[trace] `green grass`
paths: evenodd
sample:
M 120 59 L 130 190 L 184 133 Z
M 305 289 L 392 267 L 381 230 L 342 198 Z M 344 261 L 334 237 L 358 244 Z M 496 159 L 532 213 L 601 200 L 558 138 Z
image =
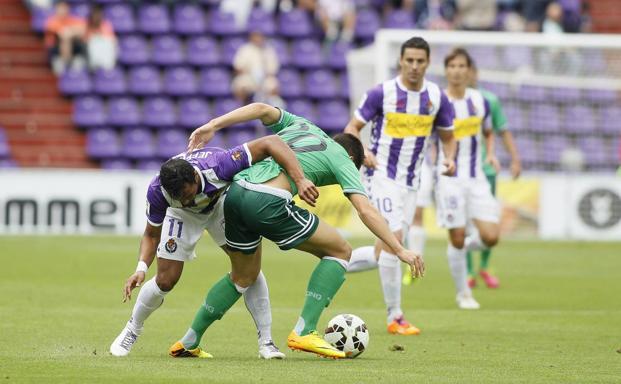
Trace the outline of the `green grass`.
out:
M 187 265 L 182 280 L 163 305 L 147 322 L 144 332 L 129 358 L 120 359 L 109 356 L 106 349 L 127 320 L 132 306 L 120 303 L 122 283 L 135 266 L 139 238 L 133 237 L 0 237 L 0 384 L 18 382 L 59 383 L 149 382 L 254 383 L 404 383 L 506 383 L 597 383 L 621 381 L 621 320 L 621 247 L 619 243 L 504 242 L 495 252 L 493 264 L 502 279 L 502 288 L 496 291 L 479 288 L 474 293 L 484 308 L 474 312 L 459 311 L 455 308 L 453 285 L 447 269 L 444 242 L 431 241 L 427 249 L 427 276 L 419 284 L 404 288 L 404 308 L 408 317 L 424 331 L 420 337 L 389 336 L 385 331 L 385 312 L 376 270 L 351 275 L 319 323 L 324 325 L 334 314 L 351 312 L 362 317 L 370 327 L 370 347 L 359 359 L 336 361 L 320 359 L 312 355 L 288 352 L 285 361 L 262 361 L 258 359 L 254 326 L 241 300 L 207 332 L 202 345 L 216 357 L 212 360 L 178 360 L 167 357 L 167 347 L 183 335 L 210 285 L 226 272 L 229 260 L 206 239 L 200 244 L 198 260 Z M 276 343 L 284 350 L 286 338 L 301 309 L 307 279 L 316 261 L 312 257 L 295 252 L 280 252 L 267 242 L 264 251 L 264 271 L 270 284 Z M 405 347 L 405 352 L 389 352 L 389 347 L 397 342 Z M 353 241 L 355 247 L 369 241 Z

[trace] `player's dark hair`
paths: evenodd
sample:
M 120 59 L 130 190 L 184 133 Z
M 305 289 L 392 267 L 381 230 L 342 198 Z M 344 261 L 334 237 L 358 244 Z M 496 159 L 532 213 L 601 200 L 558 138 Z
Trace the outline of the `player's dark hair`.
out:
M 401 45 L 400 53 L 400 57 L 403 57 L 404 53 L 407 48 L 421 49 L 425 51 L 428 60 L 430 56 L 430 48 L 428 43 L 423 38 L 419 37 L 413 37 L 406 41 Z
M 192 165 L 186 160 L 178 158 L 173 158 L 165 162 L 161 167 L 159 175 L 162 187 L 170 194 L 172 198 L 177 199 L 180 197 L 185 184 L 193 184 L 196 182 L 195 175 L 195 171 Z
M 473 64 L 473 60 L 472 58 L 466 49 L 459 47 L 454 49 L 445 57 L 444 62 L 445 69 L 451 61 L 460 56 L 464 57 L 466 60 L 468 68 L 469 66 L 470 68 Z
M 363 146 L 361 142 L 358 138 L 351 134 L 347 133 L 341 133 L 334 136 L 333 139 L 346 150 L 349 155 L 354 163 L 357 169 L 360 169 L 363 163 L 364 159 L 364 150 Z

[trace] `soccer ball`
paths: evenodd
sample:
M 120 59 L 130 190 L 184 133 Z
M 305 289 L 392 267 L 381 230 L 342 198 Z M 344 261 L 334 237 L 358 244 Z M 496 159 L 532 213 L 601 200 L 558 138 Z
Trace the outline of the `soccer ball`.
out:
M 365 323 L 361 318 L 351 314 L 342 314 L 336 316 L 330 320 L 324 334 L 324 339 L 336 348 L 346 353 L 346 357 L 354 358 L 361 354 L 368 346 L 369 340 L 369 332 Z

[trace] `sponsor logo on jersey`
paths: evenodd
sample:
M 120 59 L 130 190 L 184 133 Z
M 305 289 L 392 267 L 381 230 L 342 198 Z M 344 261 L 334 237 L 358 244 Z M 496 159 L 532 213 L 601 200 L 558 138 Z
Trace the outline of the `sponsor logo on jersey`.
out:
M 231 156 L 232 160 L 237 161 L 239 161 L 241 159 L 242 155 L 241 151 L 237 151 L 239 150 L 235 151 L 231 154 Z
M 172 238 L 168 240 L 165 245 L 165 248 L 168 253 L 173 253 L 177 250 L 177 246 L 178 247 L 176 242 L 175 239 Z
M 454 136 L 456 140 L 458 140 L 476 135 L 480 131 L 482 123 L 482 119 L 477 116 L 474 116 L 463 119 L 454 119 Z
M 419 137 L 423 137 L 430 136 L 432 129 L 433 121 L 434 117 L 427 115 L 417 115 L 405 113 L 391 112 L 386 113 L 386 126 L 385 130 L 386 134 L 394 138 Z

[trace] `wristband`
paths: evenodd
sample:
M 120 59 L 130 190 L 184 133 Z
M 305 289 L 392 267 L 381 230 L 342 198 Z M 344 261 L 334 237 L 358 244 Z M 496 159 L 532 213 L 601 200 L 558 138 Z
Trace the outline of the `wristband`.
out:
M 136 272 L 141 272 L 146 273 L 148 269 L 148 268 L 147 264 L 144 261 L 140 260 L 136 268 Z

